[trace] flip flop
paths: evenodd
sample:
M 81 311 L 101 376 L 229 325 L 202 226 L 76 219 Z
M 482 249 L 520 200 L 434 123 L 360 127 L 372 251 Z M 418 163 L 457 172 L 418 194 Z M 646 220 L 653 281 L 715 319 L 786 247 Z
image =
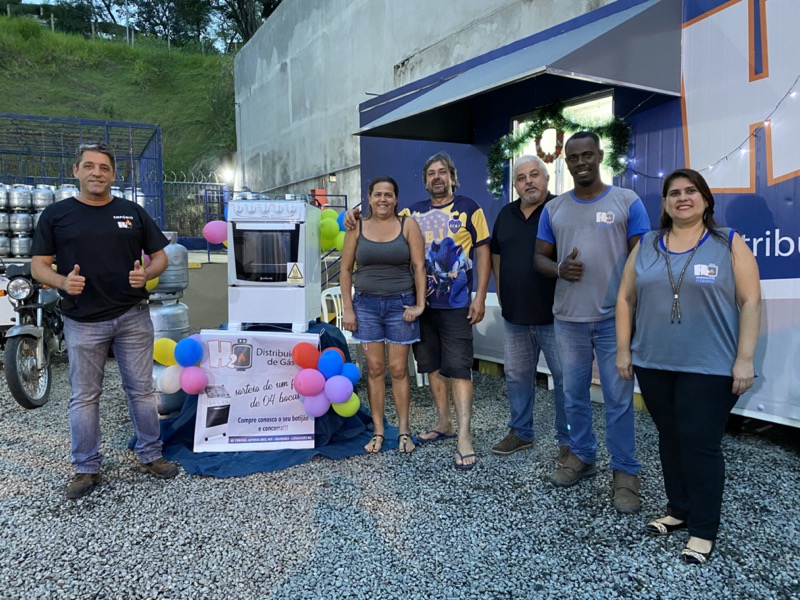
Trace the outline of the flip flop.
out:
M 453 464 L 456 469 L 463 470 L 469 470 L 475 467 L 478 461 L 475 453 L 470 453 L 463 456 L 460 451 L 456 450 L 456 455 L 462 460 L 461 464 L 457 463 L 455 455 L 453 459 Z M 464 463 L 464 459 L 472 457 L 476 457 L 475 461 L 471 463 Z
M 430 429 L 420 435 L 426 435 L 431 433 L 436 434 L 435 437 L 430 438 L 426 439 L 421 437 L 417 434 L 418 445 L 422 445 L 431 443 L 447 439 L 455 438 L 457 434 L 444 434 L 444 433 L 434 429 Z

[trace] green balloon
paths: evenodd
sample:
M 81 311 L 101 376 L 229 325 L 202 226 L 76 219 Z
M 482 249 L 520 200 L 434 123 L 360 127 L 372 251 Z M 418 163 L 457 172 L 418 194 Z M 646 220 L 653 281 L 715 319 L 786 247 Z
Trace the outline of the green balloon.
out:
M 338 217 L 338 212 L 331 208 L 327 208 L 322 211 L 320 216 L 321 220 L 328 220 L 332 219 L 335 221 Z
M 350 399 L 343 403 L 331 403 L 331 407 L 339 416 L 346 417 L 351 417 L 355 415 L 360 407 L 360 400 L 356 393 L 352 393 Z
M 320 236 L 323 239 L 329 239 L 335 241 L 337 234 L 339 231 L 338 223 L 334 220 L 326 219 L 321 221 L 319 226 Z
M 321 250 L 325 252 L 332 251 L 335 247 L 335 238 L 329 238 L 321 237 L 320 242 Z
M 335 239 L 335 246 L 336 250 L 341 251 L 343 250 L 343 248 L 345 237 L 345 232 L 340 231 L 337 235 Z

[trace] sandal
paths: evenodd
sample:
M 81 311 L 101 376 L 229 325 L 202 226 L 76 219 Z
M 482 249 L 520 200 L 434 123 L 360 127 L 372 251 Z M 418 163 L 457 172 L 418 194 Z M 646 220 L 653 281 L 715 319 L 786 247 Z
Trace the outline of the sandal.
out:
M 653 536 L 665 536 L 670 534 L 675 531 L 685 529 L 688 527 L 687 521 L 682 521 L 676 524 L 668 524 L 655 520 L 645 525 L 644 532 Z
M 364 448 L 367 453 L 374 454 L 380 452 L 385 438 L 382 434 L 373 434 L 372 438 L 371 438 L 369 443 Z M 376 447 L 379 442 L 380 446 Z
M 416 446 L 413 443 L 412 438 L 410 433 L 401 433 L 398 437 L 398 452 L 405 454 L 409 454 L 413 452 Z

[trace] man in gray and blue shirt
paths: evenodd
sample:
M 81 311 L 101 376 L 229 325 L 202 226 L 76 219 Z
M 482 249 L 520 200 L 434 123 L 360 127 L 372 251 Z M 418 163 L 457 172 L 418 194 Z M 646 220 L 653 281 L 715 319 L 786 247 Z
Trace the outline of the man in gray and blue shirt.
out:
M 576 187 L 547 204 L 540 220 L 535 251 L 535 267 L 543 275 L 558 278 L 553 309 L 556 339 L 562 364 L 566 414 L 570 433 L 571 454 L 550 478 L 556 485 L 571 486 L 596 473 L 597 440 L 592 429 L 592 408 L 590 394 L 593 359 L 596 355 L 604 398 L 606 422 L 606 445 L 611 457 L 610 467 L 613 471 L 614 507 L 621 512 L 635 512 L 640 509 L 638 473 L 642 465 L 636 460 L 633 410 L 633 382 L 621 378 L 616 370 L 615 304 L 622 272 L 627 256 L 643 234 L 650 230 L 649 218 L 641 201 L 633 191 L 602 183 L 599 170 L 603 157 L 598 136 L 591 132 L 580 132 L 573 135 L 565 146 L 566 163 Z

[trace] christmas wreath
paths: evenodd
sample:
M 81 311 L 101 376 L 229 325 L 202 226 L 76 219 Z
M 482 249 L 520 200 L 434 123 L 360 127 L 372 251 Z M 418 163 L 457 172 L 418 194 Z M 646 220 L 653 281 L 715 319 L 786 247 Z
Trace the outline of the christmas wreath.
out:
M 538 111 L 537 116 L 523 128 L 516 132 L 505 135 L 492 144 L 487 154 L 488 191 L 497 198 L 501 197 L 504 178 L 504 167 L 507 161 L 513 158 L 532 138 L 535 142 L 537 155 L 547 163 L 551 163 L 558 158 L 563 149 L 564 132 L 572 133 L 584 130 L 592 131 L 607 142 L 604 148 L 605 154 L 604 163 L 611 168 L 615 175 L 622 173 L 626 167 L 625 158 L 629 149 L 630 127 L 622 118 L 614 117 L 602 123 L 583 123 L 575 121 L 563 115 L 563 104 L 558 103 L 544 107 Z M 545 153 L 541 147 L 541 139 L 544 132 L 552 128 L 556 129 L 556 146 L 553 153 Z

